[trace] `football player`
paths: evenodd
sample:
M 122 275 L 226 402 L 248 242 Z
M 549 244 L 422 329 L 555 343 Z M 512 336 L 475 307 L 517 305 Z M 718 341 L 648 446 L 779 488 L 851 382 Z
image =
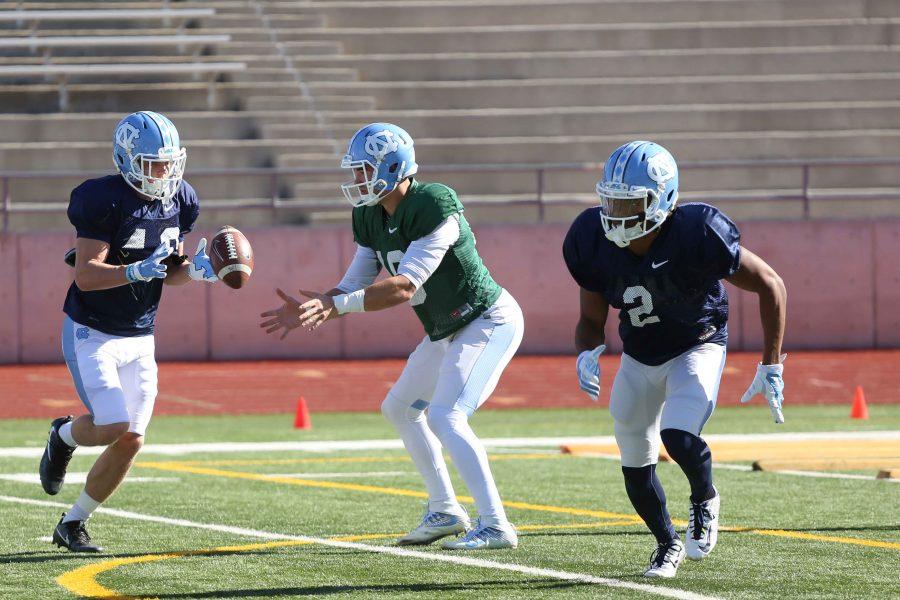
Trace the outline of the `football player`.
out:
M 107 446 L 90 470 L 83 492 L 54 529 L 53 542 L 74 552 L 98 552 L 103 550 L 91 541 L 84 525 L 94 510 L 114 492 L 126 475 L 143 442 L 157 392 L 157 367 L 154 356 L 154 322 L 164 283 L 177 286 L 193 280 L 213 282 L 217 280 L 205 251 L 206 239 L 201 240 L 192 261 L 182 256 L 184 234 L 191 231 L 200 211 L 196 191 L 182 179 L 187 155 L 174 125 L 166 116 L 143 110 L 127 116 L 116 125 L 113 142 L 113 160 L 119 173 L 86 181 L 72 191 L 67 214 L 77 234 L 74 258 L 70 250 L 66 260 L 74 260 L 74 277 L 63 306 L 62 350 L 77 392 L 89 413 L 74 419 L 70 416 L 54 419 L 40 465 L 40 479 L 45 492 L 54 496 L 60 491 L 71 456 L 77 446 Z
M 297 300 L 278 290 L 283 306 L 261 314 L 267 333 L 283 330 L 282 338 L 300 325 L 311 330 L 343 314 L 382 310 L 409 302 L 427 332 L 382 403 L 382 413 L 393 424 L 423 479 L 430 499 L 420 525 L 396 542 L 401 545 L 425 545 L 447 536 L 466 533 L 443 544 L 444 549 L 516 548 L 518 535 L 507 518 L 482 445 L 467 419 L 485 402 L 521 342 L 524 324 L 522 313 L 514 298 L 494 281 L 475 249 L 475 240 L 455 191 L 443 184 L 419 182 L 412 137 L 399 126 L 377 122 L 361 128 L 353 137 L 340 166 L 351 171 L 353 179 L 340 187 L 353 206 L 352 227 L 358 249 L 345 275 L 335 288 L 323 294 L 299 290 L 309 301 Z M 480 519 L 474 528 L 455 495 L 440 446 L 444 446 L 475 500 Z M 374 283 L 382 267 L 390 276 Z
M 645 575 L 649 577 L 673 577 L 685 554 L 696 561 L 708 556 L 716 544 L 720 499 L 712 478 L 710 448 L 699 435 L 714 409 L 726 354 L 728 302 L 722 279 L 758 295 L 764 338 L 762 358 L 753 381 L 742 402 L 761 392 L 767 398 L 775 423 L 782 423 L 782 342 L 785 323 L 786 290 L 782 280 L 770 266 L 742 245 L 736 224 L 715 207 L 700 203 L 678 205 L 678 172 L 674 158 L 665 148 L 648 141 L 633 141 L 615 150 L 605 165 L 603 178 L 596 186 L 601 205 L 582 212 L 573 223 L 563 243 L 563 256 L 571 274 L 580 287 L 580 318 L 576 327 L 577 371 L 581 388 L 596 400 L 599 394 L 599 356 L 605 348 L 604 327 L 610 306 L 619 309 L 619 331 L 623 344 L 621 363 L 612 386 L 610 405 L 627 493 L 635 509 L 658 541 Z M 665 494 L 655 471 L 661 439 L 669 455 L 682 469 L 691 487 L 686 546 L 675 531 L 667 511 Z

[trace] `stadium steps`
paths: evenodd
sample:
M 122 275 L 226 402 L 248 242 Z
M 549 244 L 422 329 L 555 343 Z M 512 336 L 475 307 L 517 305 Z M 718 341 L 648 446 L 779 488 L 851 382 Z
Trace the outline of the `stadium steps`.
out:
M 654 139 L 668 148 L 683 161 L 710 159 L 711 147 L 722 157 L 733 159 L 768 159 L 779 156 L 802 156 L 808 158 L 840 156 L 875 157 L 900 155 L 900 129 L 869 129 L 863 130 L 787 131 L 723 132 L 674 132 L 657 134 Z M 494 163 L 542 163 L 550 156 L 566 155 L 574 161 L 593 162 L 604 158 L 624 139 L 640 139 L 637 133 L 610 135 L 471 138 L 421 138 L 416 141 L 417 160 L 423 164 L 457 164 L 462 160 L 471 164 Z M 303 166 L 303 159 L 289 150 L 279 155 L 281 166 Z
M 886 71 L 871 73 L 795 74 L 787 75 L 733 75 L 657 77 L 581 78 L 514 80 L 359 82 L 311 83 L 310 87 L 317 94 L 359 94 L 373 97 L 379 107 L 405 109 L 502 108 L 603 105 L 623 105 L 650 98 L 658 104 L 695 104 L 751 102 L 801 102 L 826 98 L 833 101 L 870 100 L 893 100 L 900 97 L 900 73 Z
M 32 142 L 106 142 L 112 139 L 114 126 L 122 116 L 121 112 L 91 113 L 18 114 L 0 114 L 0 143 L 11 143 L 25 141 Z M 261 127 L 267 124 L 289 121 L 297 123 L 311 122 L 315 115 L 309 111 L 174 111 L 166 114 L 177 124 L 182 142 L 189 145 L 193 139 L 251 139 L 261 137 Z
M 404 80 L 458 80 L 568 78 L 697 75 L 728 75 L 743 74 L 766 75 L 823 73 L 870 73 L 877 64 L 880 70 L 900 71 L 900 45 L 875 44 L 856 46 L 829 45 L 796 47 L 635 50 L 624 51 L 608 50 L 536 51 L 483 53 L 463 52 L 428 54 L 384 53 L 311 55 L 300 49 L 293 58 L 298 65 L 318 67 L 354 67 L 359 69 L 361 79 L 372 81 L 394 80 L 400 72 Z
M 792 46 L 818 46 L 836 44 L 864 45 L 883 44 L 897 39 L 900 32 L 900 18 L 878 18 L 783 20 L 735 22 L 673 23 L 552 24 L 528 26 L 502 25 L 455 27 L 397 27 L 325 28 L 290 31 L 297 40 L 336 40 L 342 42 L 346 51 L 359 55 L 376 47 L 382 53 L 398 53 L 414 48 L 427 48 L 430 53 L 457 52 L 464 48 L 470 52 L 525 51 L 546 48 L 558 50 L 581 50 L 588 47 L 600 50 Z M 211 29 L 207 33 L 229 33 L 228 29 Z
M 224 82 L 215 84 L 216 94 L 214 110 L 305 110 L 309 108 L 311 100 L 305 97 L 297 84 L 292 82 Z M 144 83 L 95 83 L 91 84 L 75 84 L 68 86 L 71 112 L 128 112 L 146 104 L 151 87 Z M 58 87 L 54 84 L 33 84 L 28 86 L 18 85 L 0 85 L 0 103 L 7 112 L 53 113 L 58 111 Z M 153 106 L 161 112 L 207 109 L 208 84 L 193 83 L 156 83 L 152 85 Z M 364 110 L 373 108 L 372 99 L 354 94 L 316 95 L 315 102 L 318 110 L 338 110 L 343 109 Z
M 64 145 L 53 142 L 39 142 L 0 143 L 0 163 L 8 170 L 54 171 L 63 166 L 68 170 L 81 169 L 92 172 L 103 172 L 111 167 L 111 146 L 109 141 L 99 142 L 69 142 Z M 271 166 L 284 145 L 284 140 L 251 139 L 247 140 L 225 139 L 192 139 L 188 148 L 192 168 L 215 168 Z M 324 141 L 309 148 L 311 153 L 304 158 L 314 164 L 316 155 L 325 157 L 325 166 L 333 166 L 336 155 Z M 315 154 L 318 149 L 322 154 Z
M 396 22 L 395 13 L 402 10 L 402 24 L 408 27 L 428 27 L 440 22 L 457 26 L 477 26 L 486 23 L 500 23 L 531 25 L 546 23 L 550 14 L 554 23 L 612 23 L 642 21 L 653 22 L 736 21 L 818 18 L 826 14 L 833 18 L 888 16 L 892 14 L 887 0 L 868 2 L 861 0 L 814 0 L 746 1 L 721 0 L 669 1 L 549 0 L 523 2 L 507 0 L 446 0 L 437 2 L 372 0 L 374 1 L 320 2 L 298 8 L 297 2 L 265 2 L 270 14 L 294 14 L 298 11 L 311 11 L 323 16 L 329 27 L 352 27 L 387 26 Z
M 527 135 L 557 135 L 610 134 L 621 132 L 644 132 L 651 136 L 660 132 L 693 130 L 709 132 L 718 131 L 797 130 L 859 129 L 900 127 L 900 100 L 879 101 L 710 104 L 557 107 L 518 109 L 495 109 L 403 111 L 380 111 L 357 113 L 327 112 L 328 120 L 335 132 L 348 139 L 363 122 L 400 122 L 415 137 L 454 137 L 463 133 L 475 137 L 494 137 Z M 291 138 L 306 135 L 310 123 L 293 121 L 263 125 L 263 135 L 273 138 Z

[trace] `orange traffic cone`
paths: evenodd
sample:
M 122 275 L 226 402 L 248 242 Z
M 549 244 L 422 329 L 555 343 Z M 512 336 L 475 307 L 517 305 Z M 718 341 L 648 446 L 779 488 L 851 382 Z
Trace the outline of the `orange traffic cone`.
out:
M 854 419 L 860 419 L 867 420 L 869 416 L 866 402 L 862 386 L 857 386 L 855 392 L 854 398 L 851 410 L 850 417 Z
M 302 396 L 298 399 L 296 413 L 294 424 L 294 428 L 308 430 L 312 428 L 311 422 L 307 406 L 304 398 Z

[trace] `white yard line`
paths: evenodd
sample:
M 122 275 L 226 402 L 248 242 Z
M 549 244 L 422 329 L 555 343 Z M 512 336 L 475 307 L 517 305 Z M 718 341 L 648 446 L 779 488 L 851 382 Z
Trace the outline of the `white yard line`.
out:
M 433 553 L 388 546 L 379 546 L 306 536 L 299 536 L 214 524 L 144 514 L 100 507 L 96 512 L 127 519 L 151 522 L 174 526 L 206 530 L 259 539 L 301 541 L 330 547 L 448 563 L 479 568 L 514 572 L 527 575 L 567 581 L 572 581 L 633 590 L 655 595 L 683 600 L 716 600 L 713 596 L 702 595 L 687 591 L 579 573 L 546 569 L 477 558 L 467 555 L 448 553 Z M 36 506 L 68 508 L 67 504 L 49 501 L 0 495 L 0 501 Z
M 777 474 L 808 477 L 821 478 L 851 479 L 856 480 L 875 480 L 887 483 L 900 483 L 900 479 L 894 479 L 890 478 L 878 479 L 877 477 L 858 474 L 853 474 L 829 472 L 823 472 L 796 470 L 778 470 L 780 471 L 772 471 Z
M 794 470 L 779 470 L 775 471 L 766 471 L 766 473 L 778 475 L 785 475 L 818 478 L 843 479 L 878 481 L 890 483 L 900 483 L 900 479 L 880 479 L 874 476 L 829 472 L 806 471 Z M 752 466 L 744 464 L 713 462 L 712 466 L 717 469 L 730 470 L 746 472 L 753 472 Z M 619 461 L 620 457 L 618 455 L 598 454 L 591 454 L 589 457 L 610 460 Z
M 404 449 L 400 439 L 372 439 L 368 440 L 284 442 L 228 442 L 173 444 L 149 444 L 142 447 L 141 454 L 180 455 L 198 453 L 292 452 L 313 452 L 391 450 Z M 744 434 L 715 434 L 703 437 L 709 442 L 732 441 L 751 441 L 758 442 L 781 441 L 890 440 L 900 440 L 900 431 L 861 431 L 857 432 L 823 432 Z M 603 436 L 581 437 L 562 437 L 483 438 L 482 441 L 487 448 L 507 447 L 520 448 L 544 448 L 575 444 L 615 444 L 614 436 Z M 44 445 L 28 447 L 0 447 L 0 458 L 39 458 L 42 454 Z M 80 447 L 77 451 L 78 455 L 100 455 L 104 447 Z

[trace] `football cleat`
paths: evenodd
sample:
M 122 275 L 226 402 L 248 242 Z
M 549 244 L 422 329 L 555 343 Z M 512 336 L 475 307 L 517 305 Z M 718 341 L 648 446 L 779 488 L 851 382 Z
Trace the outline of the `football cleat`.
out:
M 420 524 L 410 532 L 396 541 L 396 545 L 427 545 L 441 538 L 466 532 L 471 526 L 469 518 L 463 508 L 463 513 L 459 515 L 437 512 L 431 512 L 427 510 Z
M 717 542 L 718 521 L 720 506 L 720 497 L 717 489 L 714 497 L 701 503 L 690 502 L 689 522 L 686 535 L 686 551 L 688 559 L 701 560 L 710 554 Z
M 76 521 L 62 522 L 67 513 L 63 513 L 62 517 L 55 529 L 52 538 L 53 543 L 60 547 L 64 547 L 73 552 L 98 553 L 104 549 L 92 543 L 90 536 L 86 530 L 84 521 Z
M 680 539 L 676 538 L 670 542 L 659 544 L 651 556 L 650 564 L 647 570 L 642 574 L 646 577 L 671 578 L 675 577 L 678 568 L 685 556 L 685 548 Z
M 449 550 L 468 550 L 517 548 L 518 543 L 518 536 L 511 524 L 506 527 L 490 526 L 482 526 L 479 519 L 476 527 L 460 538 L 446 541 L 442 544 L 443 548 Z
M 73 447 L 68 446 L 60 437 L 58 431 L 61 426 L 73 420 L 72 415 L 65 417 L 61 417 L 52 421 L 47 443 L 41 459 L 39 469 L 40 481 L 45 492 L 50 495 L 57 495 L 63 484 L 68 464 L 74 451 Z

